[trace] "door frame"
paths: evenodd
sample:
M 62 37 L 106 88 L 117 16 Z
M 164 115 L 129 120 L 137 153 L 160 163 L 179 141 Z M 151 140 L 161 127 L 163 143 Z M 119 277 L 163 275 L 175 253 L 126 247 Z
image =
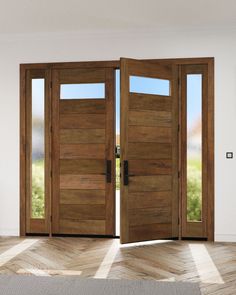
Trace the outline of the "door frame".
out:
M 120 69 L 120 60 L 113 60 L 111 61 L 66 62 L 50 63 L 40 63 L 20 64 L 20 236 L 24 236 L 27 234 L 26 221 L 27 216 L 26 211 L 27 200 L 26 195 L 27 190 L 26 188 L 27 184 L 26 177 L 27 173 L 26 168 L 26 156 L 27 158 L 26 147 L 27 142 L 26 129 L 27 124 L 26 115 L 26 78 L 27 70 L 39 69 L 44 70 L 48 70 L 50 82 L 51 86 L 51 69 L 61 69 L 65 68 L 69 69 L 78 68 L 95 68 L 104 67 L 116 69 Z M 208 143 L 206 152 L 207 166 L 207 222 L 206 226 L 207 238 L 208 241 L 214 241 L 214 161 L 214 58 L 210 57 L 203 58 L 197 58 L 153 59 L 139 59 L 145 61 L 149 61 L 154 64 L 158 64 L 159 62 L 168 64 L 173 63 L 179 67 L 179 102 L 182 100 L 181 95 L 181 65 L 206 65 L 208 70 L 207 80 L 208 90 L 208 98 L 206 103 L 207 117 L 206 123 L 207 127 L 207 135 L 206 139 Z M 179 238 L 181 239 L 182 235 L 181 231 L 182 217 L 182 187 L 180 184 L 179 195 L 180 208 L 179 213 Z M 179 156 L 179 163 L 180 183 L 182 183 L 182 177 L 184 168 L 181 164 L 181 136 L 179 136 L 179 145 L 180 149 Z M 179 120 L 181 134 L 181 119 L 180 122 Z M 180 111 L 181 109 L 181 103 L 179 103 Z M 49 234 L 51 234 L 51 225 L 50 230 Z

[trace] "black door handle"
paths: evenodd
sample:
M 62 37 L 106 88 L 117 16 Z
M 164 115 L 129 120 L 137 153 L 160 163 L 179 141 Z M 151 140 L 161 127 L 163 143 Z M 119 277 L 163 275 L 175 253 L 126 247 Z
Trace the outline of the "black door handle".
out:
M 129 183 L 129 169 L 128 162 L 129 161 L 125 160 L 123 162 L 124 167 L 123 165 L 124 172 L 123 183 L 124 185 L 128 185 Z
M 111 165 L 112 167 L 111 162 L 111 160 L 107 160 L 106 163 L 106 181 L 107 183 L 111 183 L 112 177 L 111 178 L 112 174 L 111 176 L 111 169 L 112 171 L 111 167 L 112 169 Z

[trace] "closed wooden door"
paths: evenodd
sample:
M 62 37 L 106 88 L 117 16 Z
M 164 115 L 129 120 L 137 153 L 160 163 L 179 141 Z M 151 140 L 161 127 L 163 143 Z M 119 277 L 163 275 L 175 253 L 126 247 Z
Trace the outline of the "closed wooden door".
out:
M 115 150 L 114 143 L 114 70 L 105 68 L 90 68 L 86 69 L 53 69 L 52 74 L 53 85 L 52 90 L 53 107 L 52 114 L 53 151 L 52 156 L 52 185 L 53 189 L 52 216 L 52 233 L 57 234 L 105 235 L 114 235 L 114 201 L 115 195 L 114 176 L 114 154 Z
M 169 66 L 161 63 L 153 65 L 151 62 L 126 59 L 121 59 L 121 169 L 122 173 L 121 186 L 121 243 L 125 243 L 165 238 L 174 238 L 178 237 L 178 134 L 177 71 L 174 65 Z

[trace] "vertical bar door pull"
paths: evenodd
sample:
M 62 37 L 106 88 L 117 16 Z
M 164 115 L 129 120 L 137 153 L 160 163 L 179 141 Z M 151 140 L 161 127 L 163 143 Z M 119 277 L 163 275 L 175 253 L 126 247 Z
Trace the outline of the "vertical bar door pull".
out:
M 107 183 L 111 183 L 111 177 L 112 179 L 111 174 L 111 168 L 112 164 L 111 166 L 111 160 L 107 160 L 106 163 L 106 179 Z
M 124 174 L 123 183 L 124 185 L 128 185 L 129 183 L 129 174 L 128 161 L 126 160 L 124 160 Z

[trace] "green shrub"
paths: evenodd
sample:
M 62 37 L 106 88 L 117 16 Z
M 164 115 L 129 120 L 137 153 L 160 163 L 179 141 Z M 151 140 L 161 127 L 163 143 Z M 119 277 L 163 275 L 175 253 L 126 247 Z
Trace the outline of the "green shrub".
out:
M 201 221 L 201 216 L 202 202 L 201 198 L 202 194 L 201 166 L 201 162 L 194 160 L 196 161 L 191 161 L 188 163 L 187 178 L 187 217 L 189 221 Z
M 32 165 L 32 217 L 35 218 L 43 218 L 44 216 L 45 205 L 44 202 L 44 193 L 45 195 L 44 188 L 44 162 L 42 161 L 34 161 Z

